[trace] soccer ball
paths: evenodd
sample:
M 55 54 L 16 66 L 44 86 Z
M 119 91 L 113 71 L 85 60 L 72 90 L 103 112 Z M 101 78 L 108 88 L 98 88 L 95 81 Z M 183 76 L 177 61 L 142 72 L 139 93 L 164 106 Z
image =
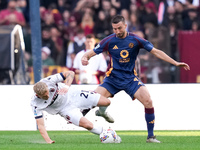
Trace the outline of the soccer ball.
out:
M 114 130 L 109 128 L 110 129 L 107 129 L 103 130 L 103 131 L 100 135 L 100 139 L 101 143 L 118 143 L 118 136 Z

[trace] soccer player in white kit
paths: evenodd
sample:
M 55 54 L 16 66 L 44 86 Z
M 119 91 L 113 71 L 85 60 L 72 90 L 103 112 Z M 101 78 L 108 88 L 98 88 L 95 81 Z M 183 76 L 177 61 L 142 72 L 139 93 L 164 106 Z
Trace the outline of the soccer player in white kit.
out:
M 36 83 L 33 88 L 34 90 L 34 94 L 31 101 L 31 104 L 34 114 L 40 133 L 47 143 L 53 143 L 56 141 L 51 140 L 45 128 L 44 123 L 42 111 L 45 111 L 53 115 L 58 114 L 65 118 L 68 121 L 76 125 L 84 128 L 95 134 L 99 134 L 103 131 L 103 127 L 99 125 L 94 124 L 84 117 L 81 112 L 81 109 L 91 108 L 95 106 L 106 106 L 110 105 L 110 100 L 96 93 L 77 89 L 73 88 L 69 88 L 74 78 L 74 71 L 67 71 L 65 72 L 59 73 L 45 78 Z M 116 143 L 120 143 L 117 140 Z M 65 83 L 61 82 L 65 81 Z

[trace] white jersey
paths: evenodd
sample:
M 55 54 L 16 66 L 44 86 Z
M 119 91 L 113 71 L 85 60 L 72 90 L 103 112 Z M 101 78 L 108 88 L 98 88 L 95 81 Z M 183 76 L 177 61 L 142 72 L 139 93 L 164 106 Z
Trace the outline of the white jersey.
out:
M 35 119 L 40 119 L 43 115 L 42 111 L 45 111 L 53 115 L 58 114 L 65 118 L 67 121 L 71 122 L 76 125 L 79 125 L 80 120 L 83 115 L 81 112 L 81 109 L 93 108 L 93 107 L 97 106 L 98 102 L 100 98 L 100 94 L 93 92 L 82 90 L 75 88 L 71 87 L 69 88 L 67 93 L 63 95 L 61 95 L 57 94 L 59 89 L 60 89 L 66 84 L 60 83 L 64 80 L 65 80 L 63 75 L 61 74 L 57 74 L 50 76 L 41 80 L 40 82 L 43 82 L 47 84 L 49 91 L 49 98 L 48 100 L 44 100 L 37 97 L 35 93 L 34 94 L 31 101 L 32 110 L 33 110 L 35 117 Z
M 48 100 L 44 100 L 37 97 L 35 92 L 34 94 L 33 94 L 31 102 L 31 105 L 34 112 L 34 114 L 36 118 L 42 116 L 42 110 L 44 110 L 51 114 L 56 114 L 64 107 L 69 103 L 68 97 L 68 93 L 67 93 L 64 95 L 59 95 L 57 94 L 59 89 L 61 89 L 65 84 L 60 82 L 64 81 L 64 76 L 58 73 L 58 74 L 53 75 L 46 78 L 40 80 L 40 82 L 43 82 L 47 84 L 49 91 L 49 98 Z
M 81 62 L 81 59 L 86 52 L 90 50 L 85 51 L 87 50 L 83 50 L 78 53 L 77 54 L 74 60 L 73 68 L 81 70 L 87 70 L 87 72 L 85 73 L 80 73 L 79 78 L 80 82 L 83 83 L 81 82 L 85 79 L 83 78 L 87 78 L 87 83 L 94 84 L 98 84 L 98 81 L 96 75 L 92 75 L 93 72 L 99 71 L 106 72 L 107 66 L 107 64 L 105 58 L 102 53 L 94 56 L 95 57 L 90 58 L 89 63 L 87 66 L 83 66 Z

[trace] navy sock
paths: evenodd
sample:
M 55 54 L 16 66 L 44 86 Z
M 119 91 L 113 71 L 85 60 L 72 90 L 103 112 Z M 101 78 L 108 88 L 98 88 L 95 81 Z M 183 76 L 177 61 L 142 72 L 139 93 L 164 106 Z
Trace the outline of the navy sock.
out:
M 145 118 L 147 123 L 148 137 L 154 136 L 153 130 L 154 130 L 155 115 L 154 114 L 154 108 L 145 108 Z

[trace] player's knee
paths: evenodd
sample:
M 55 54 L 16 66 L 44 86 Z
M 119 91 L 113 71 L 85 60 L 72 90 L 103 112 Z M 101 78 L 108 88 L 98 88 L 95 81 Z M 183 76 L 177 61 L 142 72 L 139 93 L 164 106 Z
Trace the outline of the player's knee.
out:
M 108 98 L 101 96 L 99 102 L 98 101 L 98 106 L 108 106 L 112 103 L 111 102 Z
M 145 100 L 144 103 L 145 108 L 152 108 L 153 107 L 153 103 L 151 99 L 149 98 Z
M 107 97 L 106 99 L 106 106 L 108 106 L 112 103 L 111 102 Z

